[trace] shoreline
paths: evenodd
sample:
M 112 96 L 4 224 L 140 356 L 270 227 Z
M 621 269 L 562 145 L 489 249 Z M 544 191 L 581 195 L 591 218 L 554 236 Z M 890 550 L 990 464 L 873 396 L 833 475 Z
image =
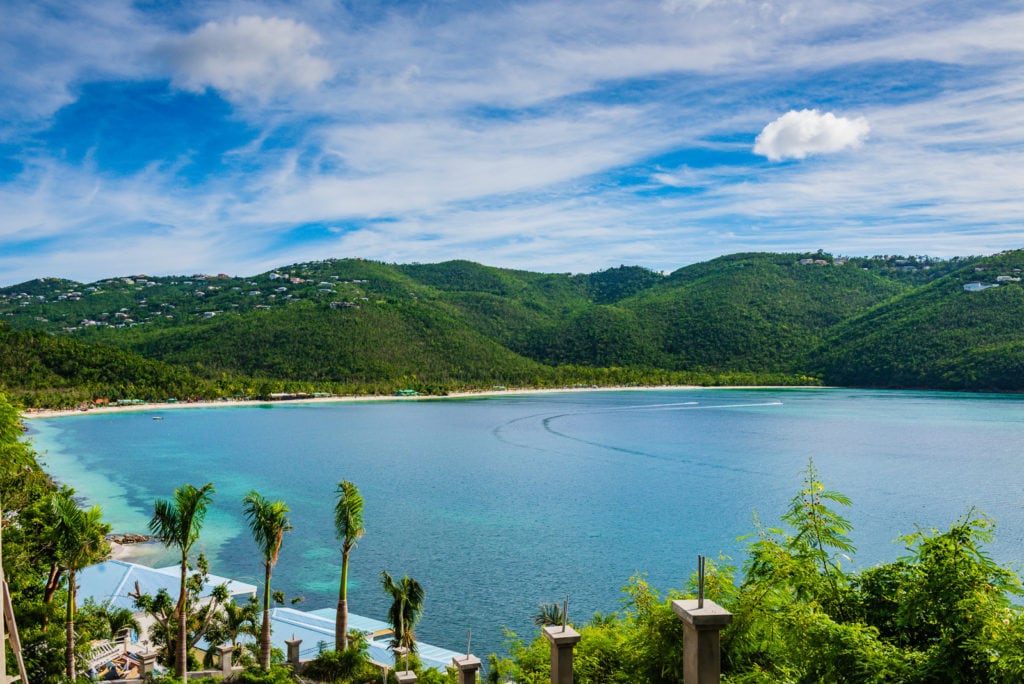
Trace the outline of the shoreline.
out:
M 815 385 L 799 386 L 716 386 L 712 387 L 696 385 L 659 385 L 655 386 L 623 386 L 577 387 L 463 391 L 440 395 L 397 396 L 393 395 L 354 395 L 269 400 L 204 400 L 192 402 L 155 402 L 122 406 L 101 406 L 84 409 L 23 409 L 20 416 L 28 420 L 64 417 L 68 416 L 192 409 L 279 405 L 397 401 L 414 401 L 496 397 L 535 394 L 623 391 L 746 389 L 774 389 L 793 388 L 797 389 L 822 388 Z

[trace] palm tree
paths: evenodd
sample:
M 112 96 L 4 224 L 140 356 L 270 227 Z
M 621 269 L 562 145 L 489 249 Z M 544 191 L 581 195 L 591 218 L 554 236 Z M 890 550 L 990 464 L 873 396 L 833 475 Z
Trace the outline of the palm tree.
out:
M 222 625 L 224 636 L 230 640 L 233 654 L 237 654 L 239 638 L 242 635 L 256 636 L 256 619 L 258 607 L 253 597 L 249 602 L 242 605 L 238 604 L 233 600 L 225 604 Z
M 178 548 L 181 554 L 180 567 L 180 586 L 179 597 L 173 613 L 179 627 L 176 641 L 175 672 L 185 683 L 187 668 L 187 587 L 188 556 L 191 548 L 198 539 L 200 529 L 213 494 L 213 483 L 208 483 L 199 489 L 188 483 L 176 489 L 172 500 L 157 499 L 154 504 L 154 514 L 149 524 L 150 531 L 162 539 L 165 546 Z
M 534 614 L 532 619 L 534 624 L 540 627 L 558 625 L 563 623 L 564 616 L 561 604 L 556 603 L 543 603 L 539 605 L 538 612 Z
M 354 484 L 348 481 L 341 481 L 336 491 L 338 499 L 335 508 L 335 520 L 336 536 L 341 541 L 342 569 L 336 614 L 335 635 L 335 651 L 344 651 L 348 644 L 348 622 L 347 589 L 349 554 L 365 531 L 363 524 L 363 498 Z
M 76 677 L 74 620 L 76 612 L 76 575 L 78 571 L 100 560 L 110 552 L 104 537 L 111 529 L 101 521 L 101 511 L 98 505 L 86 510 L 80 509 L 72 497 L 73 490 L 65 488 L 54 495 L 51 502 L 55 523 L 52 529 L 57 562 L 60 569 L 67 573 L 68 583 L 68 594 L 66 610 L 66 643 L 65 654 L 66 676 L 73 681 Z
M 422 611 L 425 597 L 423 588 L 418 582 L 407 575 L 397 582 L 384 570 L 380 575 L 382 587 L 394 599 L 388 611 L 388 617 L 393 629 L 392 647 L 400 646 L 405 648 L 410 653 L 416 653 L 414 629 Z
M 270 669 L 271 641 L 270 608 L 271 598 L 271 579 L 272 569 L 276 564 L 282 544 L 284 533 L 292 529 L 287 518 L 289 509 L 285 503 L 279 500 L 271 502 L 254 490 L 246 495 L 243 500 L 243 510 L 253 537 L 263 556 L 265 569 L 265 580 L 263 600 L 263 613 L 260 643 L 260 666 L 265 671 Z
M 105 616 L 108 623 L 110 634 L 112 638 L 116 638 L 124 630 L 130 630 L 137 633 L 141 632 L 141 626 L 131 610 L 127 608 L 110 608 L 105 611 Z

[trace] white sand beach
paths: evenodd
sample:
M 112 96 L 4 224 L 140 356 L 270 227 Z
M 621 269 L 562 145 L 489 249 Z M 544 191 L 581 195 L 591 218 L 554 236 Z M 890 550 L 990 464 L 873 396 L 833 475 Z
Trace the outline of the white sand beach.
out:
M 270 400 L 216 400 L 143 403 L 123 406 L 111 405 L 71 409 L 26 409 L 21 413 L 24 419 L 52 418 L 75 415 L 149 411 L 164 411 L 185 409 L 216 408 L 243 406 L 261 406 L 277 404 L 306 404 L 385 401 L 423 401 L 481 397 L 582 392 L 681 390 L 716 389 L 741 389 L 745 387 L 715 388 L 681 385 L 665 386 L 626 386 L 586 387 L 498 389 L 455 392 L 444 395 L 423 395 L 407 396 L 385 395 L 359 395 Z

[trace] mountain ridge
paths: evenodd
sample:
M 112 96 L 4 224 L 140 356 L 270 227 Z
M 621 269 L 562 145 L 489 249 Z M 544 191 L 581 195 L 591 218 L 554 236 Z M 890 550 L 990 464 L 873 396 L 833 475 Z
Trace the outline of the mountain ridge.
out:
M 1024 250 L 982 257 L 939 259 L 900 256 L 836 257 L 826 253 L 738 253 L 687 266 L 667 274 L 625 265 L 588 274 L 538 273 L 455 260 L 433 264 L 395 264 L 359 259 L 332 259 L 288 265 L 252 276 L 124 276 L 83 283 L 50 277 L 0 289 L 0 319 L 9 325 L 5 344 L 28 332 L 72 339 L 86 347 L 64 348 L 67 355 L 109 356 L 84 350 L 96 343 L 132 355 L 117 362 L 138 369 L 143 360 L 166 364 L 158 374 L 191 376 L 200 392 L 258 394 L 271 388 L 386 393 L 406 386 L 435 394 L 463 387 L 516 386 L 625 382 L 656 384 L 667 377 L 714 384 L 739 373 L 750 382 L 817 382 L 849 386 L 1022 391 L 1024 380 L 1024 289 L 1020 281 Z M 8 372 L 0 381 L 10 392 L 20 389 L 18 375 Z

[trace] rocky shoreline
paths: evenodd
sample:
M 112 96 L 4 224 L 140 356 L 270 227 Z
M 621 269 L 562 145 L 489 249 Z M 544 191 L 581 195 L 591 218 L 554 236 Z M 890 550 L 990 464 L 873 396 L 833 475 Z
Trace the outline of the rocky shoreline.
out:
M 133 533 L 119 533 L 117 534 L 107 534 L 106 538 L 108 542 L 116 543 L 121 545 L 125 545 L 163 541 L 160 537 Z

